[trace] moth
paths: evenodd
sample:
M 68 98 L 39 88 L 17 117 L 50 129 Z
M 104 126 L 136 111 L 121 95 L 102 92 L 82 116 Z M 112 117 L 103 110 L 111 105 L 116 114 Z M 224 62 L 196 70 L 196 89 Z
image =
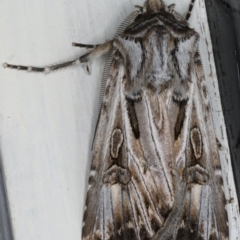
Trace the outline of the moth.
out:
M 198 48 L 199 34 L 189 26 L 187 20 L 190 16 L 194 1 L 192 0 L 186 18 L 174 10 L 174 4 L 168 6 L 161 0 L 146 0 L 143 6 L 136 6 L 137 10 L 126 19 L 121 28 L 114 38 L 98 45 L 74 44 L 76 46 L 89 48 L 88 52 L 75 60 L 43 68 L 22 66 L 5 63 L 3 67 L 46 73 L 78 63 L 83 65 L 89 73 L 89 62 L 95 58 L 109 53 L 108 63 L 106 67 L 108 74 L 93 146 L 93 154 L 83 222 L 82 240 L 104 240 L 117 239 L 121 240 L 174 239 L 228 239 L 229 233 L 221 168 L 211 114 L 203 69 Z

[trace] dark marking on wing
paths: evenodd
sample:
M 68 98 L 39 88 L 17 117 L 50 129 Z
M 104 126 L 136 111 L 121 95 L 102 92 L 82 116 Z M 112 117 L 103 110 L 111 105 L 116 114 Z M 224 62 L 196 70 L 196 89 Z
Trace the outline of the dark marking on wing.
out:
M 175 127 L 174 131 L 175 133 L 175 139 L 176 141 L 178 137 L 181 132 L 185 118 L 186 112 L 186 107 L 187 101 L 182 101 L 175 104 L 179 104 L 179 111 Z
M 126 98 L 128 107 L 127 105 L 128 114 L 130 121 L 130 125 L 131 123 L 132 130 L 136 139 L 138 139 L 140 136 L 139 126 L 137 117 L 134 106 L 135 103 L 134 102 L 132 99 Z

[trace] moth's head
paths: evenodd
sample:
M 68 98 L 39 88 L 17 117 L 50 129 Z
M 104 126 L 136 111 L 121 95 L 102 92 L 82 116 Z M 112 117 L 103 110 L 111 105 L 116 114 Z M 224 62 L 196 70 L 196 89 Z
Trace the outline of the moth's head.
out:
M 165 10 L 165 3 L 161 0 L 146 0 L 144 4 L 144 10 L 149 13 L 154 13 L 161 12 L 161 11 Z

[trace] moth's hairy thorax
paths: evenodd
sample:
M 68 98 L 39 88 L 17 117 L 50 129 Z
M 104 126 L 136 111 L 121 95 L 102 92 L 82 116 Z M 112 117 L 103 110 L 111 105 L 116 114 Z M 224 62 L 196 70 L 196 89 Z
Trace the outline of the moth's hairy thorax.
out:
M 171 88 L 173 93 L 173 98 L 178 101 L 187 99 L 188 83 L 190 79 L 190 70 L 193 58 L 197 50 L 198 44 L 198 34 L 187 25 L 177 19 L 170 13 L 164 12 L 164 14 L 145 14 L 136 19 L 136 21 L 120 36 L 115 39 L 113 44 L 115 60 L 124 65 L 126 75 L 125 90 L 127 97 L 137 100 L 141 98 L 141 94 L 142 88 L 148 87 L 152 89 L 157 93 L 160 93 L 167 88 Z M 171 18 L 165 18 L 167 17 L 164 15 L 171 16 Z
M 161 91 L 165 86 L 169 86 L 177 74 L 172 63 L 174 59 L 174 55 L 175 45 L 174 39 L 169 32 L 164 26 L 157 26 L 148 31 L 146 38 L 144 40 L 144 45 L 147 53 L 145 55 L 146 57 L 143 72 L 145 80 L 145 85 L 152 87 L 158 92 L 162 92 Z

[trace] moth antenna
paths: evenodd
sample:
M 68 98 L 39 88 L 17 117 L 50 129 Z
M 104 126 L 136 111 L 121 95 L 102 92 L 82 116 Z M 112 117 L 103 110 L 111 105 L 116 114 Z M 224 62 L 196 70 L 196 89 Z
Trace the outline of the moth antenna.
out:
M 191 0 L 191 3 L 189 5 L 188 11 L 185 18 L 188 22 L 188 20 L 190 17 L 192 13 L 193 5 L 194 7 L 195 0 Z
M 107 55 L 104 67 L 102 78 L 101 82 L 99 107 L 98 112 L 98 116 L 96 124 L 92 142 L 92 150 L 93 148 L 96 134 L 101 112 L 103 99 L 104 97 L 106 87 L 106 83 L 109 75 L 111 65 L 113 58 L 113 52 L 111 51 L 109 51 Z M 132 12 L 120 25 L 114 37 L 118 37 L 120 35 L 124 32 L 128 25 L 130 25 L 139 14 L 139 10 L 135 10 L 137 11 Z M 135 6 L 137 9 L 140 8 L 142 12 L 143 11 L 143 7 L 137 5 L 137 7 Z

